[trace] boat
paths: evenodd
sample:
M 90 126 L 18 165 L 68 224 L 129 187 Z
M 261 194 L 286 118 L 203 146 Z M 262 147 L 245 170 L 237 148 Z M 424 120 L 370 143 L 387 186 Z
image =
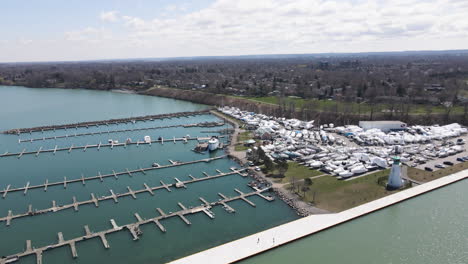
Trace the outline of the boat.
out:
M 151 137 L 147 135 L 148 136 L 144 136 L 144 142 L 147 143 L 151 143 Z
M 215 136 L 213 136 L 208 142 L 208 150 L 210 151 L 214 151 L 218 149 L 219 145 L 219 139 Z

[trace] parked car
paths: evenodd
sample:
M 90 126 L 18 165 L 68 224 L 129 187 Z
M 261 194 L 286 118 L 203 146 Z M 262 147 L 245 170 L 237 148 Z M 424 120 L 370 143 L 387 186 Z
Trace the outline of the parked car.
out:
M 439 168 L 442 169 L 447 167 L 441 164 L 436 164 L 435 167 L 437 168 Z
M 454 163 L 449 161 L 444 161 L 443 164 L 451 166 L 455 165 L 454 164 Z
M 254 166 L 254 164 L 251 160 L 248 164 L 248 166 Z
M 429 167 L 428 167 L 423 168 L 427 171 L 428 171 L 432 172 L 433 170 L 433 169 Z
M 466 161 L 465 160 L 463 157 L 459 157 L 458 159 L 457 157 L 457 161 L 462 162 Z
M 255 169 L 255 171 L 261 171 L 260 167 L 256 166 Z

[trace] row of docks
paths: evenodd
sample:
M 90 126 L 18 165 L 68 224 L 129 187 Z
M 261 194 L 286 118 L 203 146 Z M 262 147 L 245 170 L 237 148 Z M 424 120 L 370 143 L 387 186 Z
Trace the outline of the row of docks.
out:
M 152 121 L 156 119 L 165 119 L 187 117 L 206 114 L 210 112 L 209 108 L 208 110 L 195 111 L 191 112 L 183 112 L 164 114 L 124 118 L 106 120 L 82 122 L 70 124 L 56 125 L 44 126 L 29 128 L 20 128 L 3 131 L 4 134 L 15 134 L 19 135 L 23 133 L 28 133 L 50 131 L 54 131 L 60 129 L 87 128 L 93 126 L 97 127 L 105 125 L 107 126 L 112 125 L 116 125 L 128 123 L 135 123 L 139 121 L 145 122 L 148 121 Z
M 99 238 L 103 244 L 104 248 L 109 249 L 110 245 L 106 239 L 106 235 L 123 230 L 128 230 L 134 240 L 138 240 L 142 233 L 139 226 L 150 223 L 154 223 L 163 233 L 167 231 L 165 227 L 161 224 L 161 220 L 173 217 L 178 217 L 188 225 L 192 223 L 184 216 L 188 215 L 203 212 L 212 220 L 215 216 L 210 210 L 213 206 L 221 205 L 224 209 L 230 213 L 234 213 L 236 211 L 226 203 L 240 199 L 255 207 L 254 203 L 246 198 L 257 194 L 268 201 L 272 201 L 273 197 L 261 194 L 270 188 L 263 189 L 255 189 L 255 191 L 248 193 L 244 193 L 236 189 L 234 190 L 240 195 L 233 197 L 228 197 L 220 193 L 218 194 L 222 199 L 211 203 L 200 197 L 203 204 L 199 206 L 188 208 L 179 202 L 178 204 L 181 210 L 168 214 L 159 208 L 156 209 L 160 215 L 154 218 L 144 219 L 137 213 L 134 214 L 136 222 L 120 226 L 112 218 L 110 221 L 112 228 L 98 232 L 92 232 L 87 225 L 84 227 L 85 235 L 67 240 L 65 240 L 62 232 L 58 232 L 58 242 L 50 245 L 34 248 L 30 240 L 26 240 L 26 247 L 25 251 L 12 255 L 0 258 L 0 264 L 12 263 L 23 257 L 31 255 L 36 255 L 36 264 L 42 264 L 42 255 L 44 251 L 65 246 L 70 246 L 72 257 L 77 259 L 78 255 L 76 244 L 79 242 L 95 238 Z
M 82 133 L 78 133 L 62 135 L 58 136 L 44 137 L 21 139 L 18 140 L 19 143 L 28 142 L 40 141 L 53 140 L 64 138 L 78 137 L 85 136 L 100 135 L 104 134 L 117 133 L 130 132 L 161 129 L 181 127 L 187 128 L 194 127 L 211 127 L 222 126 L 225 124 L 222 122 L 200 122 L 202 123 L 184 124 L 173 125 L 163 126 L 159 126 L 139 128 L 124 129 L 116 130 L 110 130 L 94 132 Z
M 232 168 L 231 172 L 224 173 L 219 170 L 215 170 L 220 174 L 212 175 L 208 175 L 205 171 L 204 173 L 205 177 L 197 178 L 189 174 L 190 180 L 182 181 L 174 177 L 175 183 L 169 184 L 164 183 L 161 179 L 160 184 L 162 185 L 150 187 L 145 183 L 143 185 L 144 188 L 137 190 L 132 190 L 128 185 L 127 188 L 128 192 L 122 193 L 114 193 L 113 190 L 109 190 L 110 195 L 96 198 L 96 196 L 91 192 L 91 199 L 77 202 L 76 196 L 72 198 L 73 203 L 58 206 L 55 201 L 52 201 L 52 207 L 33 211 L 32 205 L 29 205 L 27 212 L 14 215 L 11 210 L 8 211 L 8 215 L 4 217 L 0 217 L 0 221 L 6 221 L 6 226 L 10 226 L 12 220 L 14 219 L 31 216 L 40 215 L 52 212 L 56 212 L 72 208 L 76 211 L 78 211 L 81 205 L 93 204 L 97 207 L 99 207 L 99 202 L 109 200 L 114 200 L 115 203 L 118 203 L 118 198 L 130 196 L 134 199 L 137 199 L 137 194 L 143 193 L 147 192 L 153 196 L 155 190 L 165 189 L 169 192 L 171 192 L 171 187 L 180 188 L 187 188 L 186 185 L 193 183 L 209 180 L 226 176 L 237 174 L 246 178 L 247 174 L 241 174 L 245 169 L 236 170 Z
M 68 184 L 75 183 L 81 183 L 85 186 L 86 181 L 95 180 L 99 180 L 103 183 L 104 178 L 112 177 L 116 179 L 122 175 L 127 175 L 133 177 L 134 174 L 139 173 L 146 174 L 147 170 L 148 171 L 187 165 L 205 162 L 207 163 L 215 160 L 222 159 L 227 157 L 227 155 L 223 155 L 216 157 L 190 161 L 182 162 L 175 161 L 169 160 L 170 164 L 166 165 L 160 165 L 155 163 L 153 167 L 141 168 L 134 170 L 130 170 L 126 169 L 125 171 L 116 172 L 112 169 L 112 173 L 106 174 L 102 174 L 98 171 L 98 175 L 86 177 L 82 176 L 81 178 L 77 179 L 69 179 L 68 181 L 65 176 L 63 181 L 54 182 L 50 182 L 46 179 L 45 183 L 37 185 L 32 185 L 28 182 L 24 187 L 15 188 L 11 188 L 11 185 L 7 185 L 5 189 L 0 191 L 3 199 L 6 198 L 8 193 L 17 192 L 23 192 L 25 196 L 29 189 L 36 189 L 43 188 L 45 192 L 51 186 L 62 186 L 66 189 Z
M 184 137 L 178 138 L 174 137 L 171 139 L 164 139 L 162 137 L 156 140 L 144 141 L 131 142 L 117 143 L 112 142 L 103 144 L 100 142 L 99 144 L 95 144 L 80 146 L 76 146 L 72 145 L 69 147 L 64 148 L 60 148 L 56 145 L 53 149 L 46 149 L 44 150 L 41 146 L 38 150 L 32 151 L 27 151 L 25 147 L 21 152 L 16 153 L 12 153 L 6 152 L 0 155 L 0 158 L 5 157 L 18 156 L 16 157 L 20 158 L 24 155 L 29 155 L 33 154 L 37 157 L 41 153 L 51 153 L 55 154 L 57 152 L 64 151 L 68 151 L 70 154 L 73 150 L 77 150 L 81 149 L 85 151 L 90 148 L 97 148 L 98 151 L 103 147 L 109 147 L 112 149 L 115 147 L 125 147 L 129 145 L 135 145 L 137 146 L 147 144 L 145 145 L 150 145 L 153 143 L 157 143 L 164 144 L 164 142 L 173 142 L 174 144 L 179 141 L 183 141 L 185 143 L 196 140 L 197 141 L 209 140 L 212 137 Z M 218 136 L 219 138 L 223 138 L 225 136 Z

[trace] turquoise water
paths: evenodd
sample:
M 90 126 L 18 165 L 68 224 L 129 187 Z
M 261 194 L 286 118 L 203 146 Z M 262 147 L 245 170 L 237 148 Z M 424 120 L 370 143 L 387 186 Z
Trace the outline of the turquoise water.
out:
M 229 203 L 236 210 L 236 214 L 229 214 L 220 207 L 214 207 L 215 219 L 210 219 L 203 213 L 185 216 L 193 223 L 189 226 L 177 218 L 166 219 L 161 221 L 168 231 L 163 234 L 153 223 L 141 226 L 143 233 L 139 241 L 133 241 L 129 232 L 121 231 L 107 236 L 111 249 L 104 249 L 99 238 L 77 243 L 78 258 L 72 259 L 68 246 L 44 252 L 44 263 L 162 263 L 296 219 L 295 213 L 279 199 L 270 203 L 258 197 L 250 197 L 257 207 L 252 207 L 241 200 Z M 63 232 L 65 239 L 84 235 L 84 225 L 88 225 L 93 232 L 111 228 L 110 219 L 114 219 L 119 225 L 135 222 L 134 212 L 145 218 L 157 217 L 156 207 L 168 212 L 180 210 L 176 202 L 181 202 L 187 207 L 201 205 L 200 196 L 211 202 L 219 199 L 218 191 L 230 197 L 236 195 L 235 188 L 245 192 L 252 191 L 246 184 L 251 180 L 235 174 L 202 182 L 188 184 L 187 189 L 157 190 L 153 196 L 147 193 L 138 194 L 135 200 L 131 196 L 120 198 L 118 204 L 111 200 L 99 203 L 99 209 L 92 205 L 80 206 L 78 213 L 71 209 L 12 220 L 11 226 L 7 227 L 4 222 L 0 223 L 0 256 L 13 254 L 24 250 L 26 240 L 32 240 L 33 248 L 57 242 L 57 232 Z M 206 106 L 171 99 L 105 92 L 82 90 L 36 89 L 0 86 L 0 129 L 5 129 L 133 116 L 199 110 Z M 29 181 L 31 185 L 62 180 L 93 176 L 99 172 L 103 174 L 150 166 L 154 162 L 164 165 L 169 164 L 169 160 L 189 161 L 224 155 L 222 150 L 209 154 L 199 154 L 191 151 L 197 142 L 190 140 L 188 144 L 167 142 L 159 144 L 96 149 L 65 151 L 55 153 L 41 153 L 38 157 L 34 155 L 0 158 L 0 190 L 10 184 L 14 187 L 23 187 Z M 74 195 L 78 201 L 90 199 L 91 192 L 98 196 L 109 195 L 111 189 L 116 193 L 127 192 L 127 186 L 134 190 L 142 189 L 145 183 L 150 186 L 159 186 L 160 179 L 166 183 L 174 183 L 176 177 L 181 180 L 189 180 L 189 174 L 203 178 L 203 172 L 213 175 L 217 174 L 216 169 L 226 172 L 232 167 L 239 167 L 232 161 L 225 158 L 216 161 L 150 171 L 145 175 L 136 172 L 132 177 L 127 175 L 86 182 L 69 184 L 65 190 L 62 186 L 49 187 L 46 193 L 41 189 L 29 190 L 25 196 L 22 192 L 9 193 L 5 199 L 0 199 L 0 216 L 6 216 L 9 209 L 18 214 L 25 212 L 30 203 L 34 209 L 43 209 L 51 206 L 54 199 L 58 205 L 71 203 Z M 93 131 L 193 123 L 219 120 L 211 114 L 185 118 L 177 118 L 93 128 L 83 128 L 51 132 L 16 135 L 0 135 L 0 152 L 20 152 L 24 149 L 31 151 L 49 148 L 104 143 L 110 138 L 123 142 L 129 137 L 135 141 L 142 140 L 144 136 L 171 138 L 189 135 L 193 137 L 212 135 L 203 131 L 220 128 L 174 128 L 98 135 L 52 140 L 18 143 L 18 139 L 89 132 Z M 35 263 L 35 257 L 21 259 L 20 263 Z
M 333 228 L 305 238 L 240 262 L 238 264 L 329 263 L 336 263 L 359 264 L 368 263 L 391 264 L 395 263 L 402 264 L 468 264 L 468 180 L 460 182 L 390 207 Z

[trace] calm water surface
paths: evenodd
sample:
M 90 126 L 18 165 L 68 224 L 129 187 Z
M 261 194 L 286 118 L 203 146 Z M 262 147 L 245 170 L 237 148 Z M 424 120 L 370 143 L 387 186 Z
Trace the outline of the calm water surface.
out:
M 77 243 L 78 258 L 72 259 L 69 246 L 44 252 L 44 263 L 162 263 L 296 219 L 295 213 L 279 199 L 270 203 L 256 196 L 250 198 L 257 205 L 256 209 L 241 201 L 234 201 L 229 204 L 236 209 L 236 214 L 229 214 L 220 207 L 213 208 L 216 217 L 212 220 L 202 213 L 186 216 L 193 223 L 189 227 L 179 218 L 161 220 L 168 232 L 162 233 L 153 223 L 141 226 L 143 233 L 139 241 L 133 241 L 129 232 L 124 230 L 107 236 L 111 249 L 104 249 L 99 238 Z M 136 199 L 122 196 L 117 204 L 112 200 L 100 202 L 98 209 L 93 205 L 80 206 L 78 213 L 71 209 L 29 217 L 14 219 L 9 227 L 0 222 L 0 256 L 13 254 L 24 250 L 26 240 L 32 240 L 33 246 L 37 247 L 55 243 L 58 231 L 64 234 L 65 239 L 84 235 L 84 225 L 88 225 L 93 232 L 111 228 L 109 220 L 113 219 L 120 225 L 135 222 L 134 212 L 145 218 L 157 217 L 156 207 L 168 212 L 179 210 L 178 201 L 188 207 L 201 205 L 200 196 L 211 202 L 218 200 L 220 192 L 228 196 L 236 196 L 235 188 L 245 192 L 253 191 L 246 185 L 250 180 L 237 174 L 202 182 L 188 184 L 187 189 L 157 190 L 153 196 L 147 193 L 138 194 Z M 35 89 L 0 86 L 0 129 L 5 129 L 133 116 L 199 110 L 206 106 L 171 99 L 85 90 Z M 223 155 L 222 150 L 209 154 L 198 154 L 191 151 L 197 142 L 191 140 L 188 144 L 167 142 L 163 145 L 159 144 L 109 148 L 78 150 L 49 153 L 16 157 L 0 158 L 0 190 L 9 185 L 22 188 L 29 181 L 31 185 L 67 179 L 74 179 L 108 173 L 151 166 L 154 161 L 164 166 L 171 160 L 188 161 Z M 150 171 L 145 175 L 137 173 L 132 176 L 122 175 L 117 178 L 106 178 L 102 183 L 98 180 L 69 184 L 66 189 L 62 186 L 49 187 L 46 193 L 43 189 L 29 190 L 25 196 L 22 192 L 9 193 L 5 199 L 0 199 L 0 216 L 6 216 L 9 209 L 18 214 L 25 212 L 30 204 L 36 209 L 50 208 L 53 200 L 59 205 L 71 203 L 74 196 L 78 201 L 90 199 L 91 192 L 98 196 L 109 195 L 111 189 L 116 193 L 127 192 L 127 186 L 134 190 L 142 189 L 144 184 L 151 186 L 159 186 L 161 180 L 166 183 L 174 183 L 175 179 L 190 180 L 190 174 L 196 177 L 203 177 L 203 171 L 214 176 L 218 169 L 226 173 L 232 167 L 239 167 L 232 161 L 225 158 L 216 161 Z M 54 132 L 23 134 L 19 136 L 0 134 L 0 152 L 20 152 L 24 149 L 29 151 L 59 147 L 104 143 L 110 138 L 123 143 L 128 137 L 135 141 L 149 134 L 154 140 L 158 137 L 207 136 L 212 134 L 205 131 L 221 128 L 174 128 L 107 134 L 41 141 L 18 143 L 18 139 L 22 139 L 117 129 L 186 124 L 219 120 L 211 114 L 191 117 L 159 120 L 85 129 L 58 130 Z M 35 263 L 35 257 L 23 258 L 20 263 Z
M 302 263 L 365 264 L 369 263 L 386 264 L 468 264 L 468 179 L 390 207 L 314 235 L 305 238 L 238 263 L 241 264 L 281 264 L 285 263 L 296 264 Z

